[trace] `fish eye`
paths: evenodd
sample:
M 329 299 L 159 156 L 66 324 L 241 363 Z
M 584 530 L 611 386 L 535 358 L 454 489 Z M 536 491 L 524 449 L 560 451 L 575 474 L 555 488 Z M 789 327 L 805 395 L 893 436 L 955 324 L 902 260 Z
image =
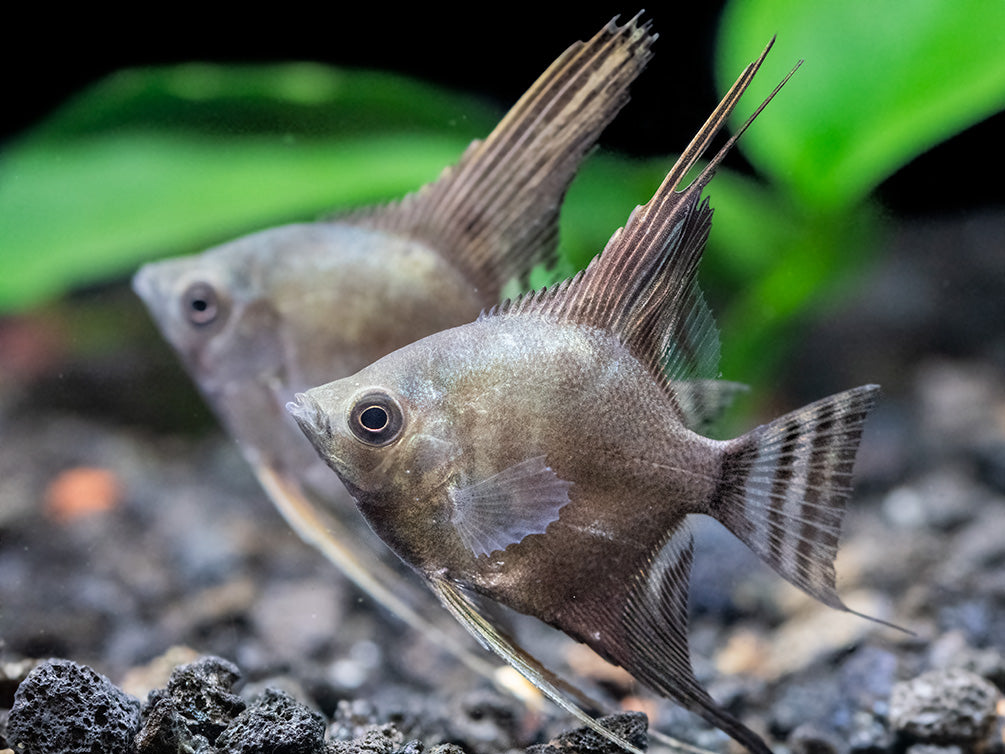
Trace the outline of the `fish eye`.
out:
M 181 303 L 183 316 L 192 324 L 199 327 L 211 324 L 217 319 L 221 312 L 221 304 L 216 291 L 212 285 L 204 282 L 197 282 L 190 285 L 183 294 Z
M 356 401 L 350 412 L 349 421 L 350 429 L 358 440 L 370 445 L 381 446 L 389 444 L 400 435 L 403 424 L 403 413 L 397 402 L 389 394 L 375 392 L 366 394 Z

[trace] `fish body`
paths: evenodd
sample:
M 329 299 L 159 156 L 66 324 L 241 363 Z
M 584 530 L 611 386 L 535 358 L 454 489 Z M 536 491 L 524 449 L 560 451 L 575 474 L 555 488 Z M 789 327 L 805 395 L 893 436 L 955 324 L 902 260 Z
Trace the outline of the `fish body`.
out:
M 315 222 L 273 228 L 212 249 L 196 257 L 165 260 L 143 268 L 134 285 L 156 313 L 162 330 L 196 378 L 200 388 L 254 465 L 271 465 L 317 489 L 314 478 L 323 478 L 328 488 L 328 473 L 320 477 L 318 458 L 281 405 L 297 391 L 309 388 L 320 374 L 349 373 L 368 361 L 411 342 L 413 332 L 435 332 L 471 318 L 484 304 L 465 276 L 426 243 L 338 222 Z M 325 494 L 332 499 L 348 503 L 348 497 Z
M 321 407 L 337 406 L 345 416 L 360 402 L 387 395 L 398 405 L 408 429 L 399 442 L 360 457 L 356 435 L 332 428 L 322 453 L 333 459 L 372 527 L 400 556 L 427 576 L 455 581 L 552 624 L 568 626 L 566 611 L 595 612 L 646 556 L 658 548 L 661 539 L 688 514 L 709 512 L 726 445 L 690 432 L 637 359 L 621 343 L 599 328 L 536 317 L 491 318 L 425 339 L 364 369 L 356 376 L 307 393 Z
M 474 319 L 481 310 L 498 303 L 504 286 L 525 280 L 533 267 L 555 262 L 560 204 L 578 166 L 628 98 L 628 87 L 648 62 L 656 35 L 637 17 L 622 25 L 611 21 L 590 40 L 572 45 L 550 66 L 486 138 L 472 143 L 463 156 L 434 182 L 399 201 L 317 222 L 288 225 L 252 234 L 191 257 L 151 263 L 136 273 L 134 287 L 221 421 L 238 444 L 275 504 L 301 537 L 325 552 L 353 581 L 391 611 L 431 636 L 438 633 L 434 620 L 416 611 L 429 596 L 405 577 L 361 519 L 349 495 L 338 484 L 282 407 L 297 392 L 359 369 L 391 351 L 424 336 Z M 457 640 L 439 642 L 456 653 Z
M 832 607 L 846 609 L 836 592 L 833 562 L 860 432 L 878 388 L 865 386 L 831 396 L 726 442 L 696 433 L 688 409 L 718 368 L 718 336 L 695 279 L 713 214 L 700 194 L 742 128 L 685 189 L 680 184 L 733 108 L 764 56 L 744 72 L 649 202 L 636 210 L 584 272 L 550 289 L 530 293 L 492 308 L 472 323 L 429 336 L 385 357 L 354 375 L 309 390 L 288 407 L 319 453 L 342 479 L 373 528 L 398 555 L 417 570 L 461 623 L 568 709 L 572 706 L 548 670 L 503 633 L 483 611 L 477 594 L 541 619 L 580 640 L 654 690 L 675 699 L 759 754 L 770 751 L 760 737 L 715 703 L 693 676 L 687 642 L 687 596 L 693 545 L 687 519 L 699 513 L 717 518 L 784 578 Z

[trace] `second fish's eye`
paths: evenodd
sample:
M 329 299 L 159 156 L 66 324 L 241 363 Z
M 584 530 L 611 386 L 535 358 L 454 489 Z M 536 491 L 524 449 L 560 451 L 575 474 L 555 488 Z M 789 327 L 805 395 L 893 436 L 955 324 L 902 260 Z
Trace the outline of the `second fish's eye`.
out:
M 350 413 L 349 421 L 350 429 L 359 440 L 370 445 L 381 446 L 389 444 L 399 436 L 403 425 L 403 415 L 400 406 L 390 395 L 380 392 L 373 392 L 360 397 L 355 403 Z
M 190 323 L 197 326 L 202 326 L 210 324 L 216 320 L 221 312 L 221 303 L 215 289 L 210 284 L 203 282 L 196 282 L 189 286 L 183 295 L 182 304 L 183 314 Z

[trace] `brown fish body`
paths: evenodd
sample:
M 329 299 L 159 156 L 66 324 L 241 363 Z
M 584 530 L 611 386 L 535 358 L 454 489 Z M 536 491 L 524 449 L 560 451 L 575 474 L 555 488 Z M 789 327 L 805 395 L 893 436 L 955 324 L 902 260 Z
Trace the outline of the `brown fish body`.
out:
M 367 471 L 359 467 L 342 475 L 373 528 L 401 557 L 428 576 L 446 578 L 490 596 L 515 609 L 560 626 L 565 609 L 594 610 L 594 598 L 607 599 L 661 544 L 687 513 L 706 512 L 716 488 L 722 444 L 685 429 L 674 406 L 637 359 L 610 334 L 599 329 L 532 318 L 499 321 L 483 321 L 428 337 L 408 347 L 407 367 L 392 354 L 340 385 L 343 395 L 324 387 L 314 393 L 325 405 L 348 405 L 359 391 L 388 390 L 400 404 L 411 434 L 399 447 L 382 449 L 380 463 Z M 548 530 L 487 554 L 477 555 L 461 541 L 451 503 L 457 493 L 539 456 L 558 479 L 568 484 L 568 502 L 535 523 Z M 352 452 L 331 445 L 332 456 Z M 408 375 L 399 383 L 393 375 Z
M 351 376 L 309 390 L 288 407 L 319 453 L 343 480 L 377 534 L 422 575 L 455 617 L 567 709 L 571 709 L 553 675 L 505 635 L 466 593 L 475 592 L 554 625 L 623 667 L 649 688 L 675 699 L 759 754 L 770 752 L 761 738 L 716 704 L 698 682 L 691 667 L 686 633 L 688 588 L 694 544 L 686 521 L 693 513 L 714 516 L 787 580 L 828 605 L 847 611 L 836 591 L 833 562 L 861 429 L 878 388 L 867 385 L 822 399 L 725 443 L 692 432 L 688 417 L 717 370 L 719 338 L 695 279 L 713 213 L 699 194 L 744 126 L 685 189 L 678 186 L 728 115 L 764 57 L 744 72 L 648 203 L 638 208 L 586 270 L 559 285 L 502 303 L 470 323 L 414 342 Z
M 324 380 L 332 372 L 347 374 L 414 339 L 413 334 L 434 332 L 474 318 L 483 305 L 469 281 L 437 251 L 419 241 L 334 222 L 291 225 L 263 231 L 202 253 L 196 264 L 190 259 L 167 260 L 145 268 L 137 275 L 135 286 L 148 300 L 179 301 L 177 316 L 162 318 L 162 326 L 228 429 L 255 463 L 269 464 L 319 490 L 336 510 L 352 511 L 352 501 L 347 495 L 334 493 L 313 449 L 305 443 L 282 405 L 296 393 Z M 201 297 L 205 310 L 195 338 L 181 305 Z

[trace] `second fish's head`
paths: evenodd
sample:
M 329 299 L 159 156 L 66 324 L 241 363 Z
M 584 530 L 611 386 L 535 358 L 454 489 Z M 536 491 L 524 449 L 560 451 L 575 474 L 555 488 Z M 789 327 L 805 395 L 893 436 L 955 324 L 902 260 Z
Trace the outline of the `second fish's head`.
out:
M 426 334 L 474 316 L 480 307 L 469 287 L 452 268 L 419 245 L 378 232 L 338 223 L 312 223 L 283 226 L 249 235 L 197 255 L 151 263 L 139 270 L 132 284 L 208 401 L 242 445 L 259 448 L 275 446 L 275 420 L 285 420 L 282 405 L 297 393 L 332 377 L 349 375 L 384 354 Z M 433 295 L 445 305 L 428 306 Z

